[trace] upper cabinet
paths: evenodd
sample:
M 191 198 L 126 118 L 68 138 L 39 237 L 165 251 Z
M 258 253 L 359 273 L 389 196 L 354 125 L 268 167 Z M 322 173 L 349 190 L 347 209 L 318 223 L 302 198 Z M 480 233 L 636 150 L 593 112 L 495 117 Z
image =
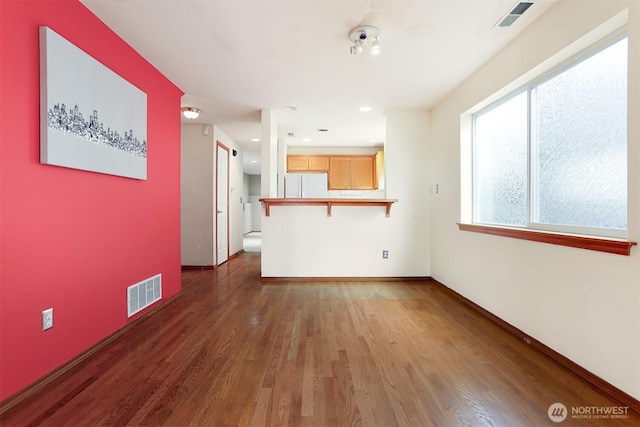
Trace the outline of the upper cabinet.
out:
M 287 155 L 287 172 L 328 172 L 328 190 L 374 190 L 379 188 L 379 183 L 381 179 L 383 164 L 382 151 L 374 155 Z
M 344 190 L 351 189 L 351 158 L 347 157 L 330 157 L 330 166 L 328 176 L 328 190 Z
M 377 189 L 384 189 L 384 152 L 379 150 L 375 156 L 375 185 Z
M 372 190 L 377 189 L 377 182 L 375 179 L 375 166 L 376 168 L 375 156 L 368 155 L 364 156 L 330 156 L 330 163 L 328 184 L 329 190 Z
M 351 157 L 351 189 L 358 190 L 369 189 L 373 189 L 377 188 L 375 180 L 375 156 L 366 156 L 360 157 Z
M 293 172 L 308 171 L 309 164 L 308 160 L 308 156 L 304 155 L 287 155 L 287 172 Z
M 315 155 L 309 155 L 309 171 L 314 171 L 325 172 L 329 170 L 330 165 L 329 156 Z
M 329 169 L 329 156 L 317 155 L 287 155 L 287 172 L 327 172 Z

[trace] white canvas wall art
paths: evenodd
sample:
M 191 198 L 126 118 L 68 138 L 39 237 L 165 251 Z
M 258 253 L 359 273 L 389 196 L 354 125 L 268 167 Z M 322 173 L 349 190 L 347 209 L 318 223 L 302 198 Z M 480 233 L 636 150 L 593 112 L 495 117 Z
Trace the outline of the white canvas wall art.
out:
M 40 78 L 41 128 L 40 159 L 41 163 L 145 180 L 147 176 L 147 100 L 146 94 L 49 28 L 40 26 Z

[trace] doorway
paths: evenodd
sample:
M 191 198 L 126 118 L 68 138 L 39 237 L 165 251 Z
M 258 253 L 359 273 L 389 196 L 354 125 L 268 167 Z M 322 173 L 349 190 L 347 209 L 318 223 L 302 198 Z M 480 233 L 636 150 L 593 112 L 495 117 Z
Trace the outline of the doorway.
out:
M 229 217 L 228 213 L 229 207 L 229 148 L 217 140 L 216 173 L 216 207 L 217 211 L 216 218 L 216 229 L 217 251 L 216 264 L 221 265 L 229 259 Z
M 243 239 L 243 250 L 246 252 L 261 252 L 261 231 L 253 231 L 248 233 L 244 234 Z
M 262 204 L 259 200 L 261 197 L 261 175 L 257 174 L 251 175 L 245 171 L 244 176 L 244 192 L 245 202 L 243 206 L 244 214 L 243 249 L 246 252 L 261 252 L 261 226 Z

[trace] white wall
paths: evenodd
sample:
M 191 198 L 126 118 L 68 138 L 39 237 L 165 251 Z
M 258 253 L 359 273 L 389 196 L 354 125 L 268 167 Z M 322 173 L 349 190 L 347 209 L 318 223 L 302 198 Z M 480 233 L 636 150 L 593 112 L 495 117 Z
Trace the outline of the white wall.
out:
M 242 147 L 233 140 L 217 126 L 213 126 L 214 145 L 219 142 L 229 148 L 229 184 L 230 188 L 229 195 L 229 252 L 231 256 L 243 249 L 243 238 L 244 218 L 242 202 L 244 181 L 243 164 L 242 157 L 243 159 Z M 237 156 L 232 155 L 233 150 L 237 150 Z
M 217 263 L 215 258 L 217 244 L 215 225 L 216 163 L 216 141 L 219 141 L 231 150 L 237 150 L 238 156 L 229 155 L 229 179 L 230 189 L 229 212 L 229 249 L 231 256 L 242 249 L 243 224 L 244 219 L 241 201 L 244 186 L 243 179 L 242 149 L 221 130 L 214 125 L 190 124 L 182 124 L 181 130 L 181 265 L 202 266 L 211 266 Z M 208 135 L 204 135 L 207 128 Z
M 243 191 L 242 195 L 243 209 L 243 234 L 251 232 L 252 226 L 252 218 L 251 203 L 249 199 L 249 195 L 250 177 L 247 173 L 243 173 Z
M 432 200 L 432 276 L 466 297 L 634 397 L 640 399 L 640 249 L 634 247 L 630 257 L 461 231 L 456 226 L 461 210 L 460 116 L 464 112 L 529 71 L 624 9 L 629 8 L 630 89 L 629 94 L 629 239 L 638 242 L 640 222 L 640 97 L 640 3 L 633 1 L 582 1 L 559 3 L 507 48 L 458 88 L 431 112 L 431 130 L 432 158 L 437 160 L 430 163 L 430 185 L 438 183 L 440 191 Z
M 243 200 L 245 203 L 248 199 L 250 192 L 249 190 L 250 186 L 250 179 L 251 175 L 247 175 L 249 174 L 243 172 L 243 189 L 242 194 Z
M 203 125 L 181 125 L 181 261 L 182 265 L 214 265 L 214 232 L 213 228 L 214 220 L 213 214 L 214 210 L 214 146 L 211 126 L 209 126 L 209 136 L 203 134 Z
M 362 277 L 429 276 L 430 239 L 429 220 L 429 196 L 423 176 L 428 158 L 428 136 L 429 116 L 426 111 L 394 111 L 387 114 L 387 142 L 385 148 L 387 175 L 388 197 L 398 199 L 391 209 L 391 217 L 385 217 L 385 209 L 381 207 L 333 207 L 331 217 L 327 217 L 326 207 L 314 206 L 273 206 L 269 217 L 262 215 L 262 277 Z M 389 259 L 382 260 L 382 249 L 389 250 Z
M 288 146 L 287 150 L 287 154 L 291 155 L 294 154 L 312 154 L 355 155 L 374 155 L 379 151 L 383 149 L 382 147 L 335 147 L 331 146 L 325 147 L 301 146 Z
M 262 203 L 259 201 L 261 189 L 261 175 L 249 175 L 249 201 L 251 204 L 250 208 L 251 210 L 251 218 L 250 231 L 261 231 Z
M 248 193 L 251 196 L 260 196 L 261 192 L 261 176 L 259 175 L 248 175 L 248 180 L 249 184 Z
M 405 248 L 402 252 L 405 262 L 413 267 L 409 270 L 424 273 L 406 275 L 431 275 L 431 197 L 428 177 L 430 173 L 429 167 L 431 156 L 431 144 L 429 136 L 430 122 L 430 112 L 417 110 L 411 111 L 394 110 L 385 112 L 386 124 L 386 139 L 384 148 L 385 158 L 386 198 L 400 200 L 393 208 L 393 216 L 399 220 L 394 232 L 397 245 Z
M 262 178 L 261 183 L 261 194 L 265 197 L 277 197 L 278 195 L 278 147 L 279 143 L 277 137 L 277 121 L 275 117 L 275 112 L 264 108 L 261 112 L 261 174 Z

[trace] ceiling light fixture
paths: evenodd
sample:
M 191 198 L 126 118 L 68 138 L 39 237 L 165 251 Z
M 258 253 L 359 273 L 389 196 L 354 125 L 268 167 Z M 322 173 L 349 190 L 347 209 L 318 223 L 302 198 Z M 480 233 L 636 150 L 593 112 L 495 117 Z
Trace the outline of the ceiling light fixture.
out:
M 188 119 L 194 119 L 198 118 L 202 110 L 192 107 L 182 107 L 181 110 L 182 114 Z
M 285 106 L 284 109 L 286 111 L 297 111 L 297 107 L 293 106 Z
M 372 111 L 372 107 L 367 106 L 363 106 L 359 108 L 359 111 L 362 112 L 368 112 Z
M 349 34 L 349 39 L 355 44 L 349 48 L 352 55 L 360 54 L 363 50 L 363 46 L 368 42 L 366 41 L 371 40 L 371 54 L 376 55 L 380 54 L 381 50 L 379 42 L 380 30 L 376 27 L 368 25 L 365 25 L 354 28 Z
M 260 142 L 260 139 L 258 138 L 252 138 L 251 141 L 254 142 Z

